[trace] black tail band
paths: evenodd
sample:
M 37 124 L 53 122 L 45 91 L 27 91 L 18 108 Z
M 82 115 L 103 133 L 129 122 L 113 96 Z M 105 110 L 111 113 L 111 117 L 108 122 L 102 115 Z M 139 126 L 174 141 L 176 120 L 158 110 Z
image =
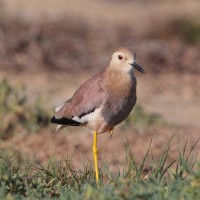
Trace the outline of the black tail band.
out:
M 71 119 L 65 118 L 64 117 L 62 118 L 56 119 L 54 115 L 51 119 L 51 123 L 53 123 L 63 125 L 75 126 L 79 126 L 82 124 L 79 122 L 75 121 Z

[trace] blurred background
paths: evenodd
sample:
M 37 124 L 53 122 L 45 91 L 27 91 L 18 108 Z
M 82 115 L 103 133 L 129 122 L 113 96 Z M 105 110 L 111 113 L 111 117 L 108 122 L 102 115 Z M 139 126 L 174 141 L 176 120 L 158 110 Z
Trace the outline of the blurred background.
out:
M 50 156 L 56 156 L 59 160 L 63 156 L 72 158 L 74 167 L 79 169 L 83 160 L 92 161 L 92 136 L 87 129 L 77 128 L 67 128 L 60 133 L 54 134 L 55 126 L 50 125 L 49 120 L 55 106 L 69 98 L 81 83 L 107 66 L 112 52 L 120 46 L 126 46 L 136 51 L 137 55 L 137 61 L 147 72 L 143 75 L 136 72 L 138 83 L 138 97 L 137 106 L 128 119 L 116 128 L 112 139 L 106 134 L 99 136 L 100 159 L 102 164 L 106 160 L 113 169 L 122 167 L 126 156 L 126 141 L 130 144 L 138 163 L 145 152 L 152 137 L 153 139 L 151 154 L 158 155 L 171 136 L 175 135 L 170 151 L 169 160 L 172 160 L 188 137 L 188 150 L 200 136 L 200 6 L 199 0 L 76 0 L 72 1 L 62 0 L 0 0 L 0 100 L 1 104 L 0 113 L 0 148 L 6 150 L 11 149 L 21 156 L 36 160 L 44 163 Z M 200 145 L 197 145 L 196 150 L 200 149 Z

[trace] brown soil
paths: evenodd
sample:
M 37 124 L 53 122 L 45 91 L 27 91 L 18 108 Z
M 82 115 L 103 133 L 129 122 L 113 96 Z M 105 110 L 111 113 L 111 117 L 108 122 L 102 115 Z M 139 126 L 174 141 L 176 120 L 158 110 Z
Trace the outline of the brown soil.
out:
M 175 128 L 156 128 L 152 130 L 139 131 L 134 129 L 128 128 L 127 129 L 117 128 L 112 138 L 106 134 L 99 135 L 98 139 L 99 159 L 102 166 L 106 161 L 112 170 L 124 169 L 126 161 L 126 144 L 128 144 L 132 150 L 135 159 L 138 164 L 142 161 L 150 143 L 151 137 L 153 140 L 150 151 L 149 162 L 151 157 L 158 158 L 163 151 L 172 136 L 174 137 L 171 143 L 168 159 L 169 162 L 177 158 L 178 153 L 183 147 L 188 138 L 187 151 L 186 155 L 187 155 L 196 141 L 199 139 L 199 130 L 195 130 L 190 128 Z M 56 134 L 51 131 L 43 131 L 37 134 L 29 135 L 19 135 L 1 144 L 1 148 L 9 149 L 20 152 L 23 155 L 31 159 L 37 160 L 39 162 L 46 163 L 46 161 L 53 157 L 60 161 L 64 157 L 67 159 L 72 159 L 74 168 L 78 169 L 83 166 L 83 161 L 93 163 L 92 158 L 92 144 L 93 136 L 85 129 L 77 128 L 79 129 L 68 128 L 68 130 L 64 130 L 60 133 Z M 200 147 L 199 142 L 191 155 L 194 159 Z M 198 154 L 197 160 L 200 158 Z
M 153 141 L 150 153 L 156 157 L 160 154 L 172 135 L 175 135 L 171 146 L 168 160 L 173 160 L 188 137 L 188 151 L 200 136 L 200 81 L 199 77 L 200 71 L 199 43 L 190 43 L 174 31 L 177 21 L 187 18 L 196 18 L 199 14 L 199 3 L 195 1 L 171 1 L 152 3 L 145 3 L 128 1 L 124 3 L 117 1 L 106 1 L 76 0 L 76 3 L 62 0 L 57 3 L 51 0 L 43 1 L 8 0 L 3 2 L 5 15 L 0 22 L 0 79 L 4 78 L 9 79 L 12 84 L 23 82 L 27 87 L 30 102 L 42 94 L 47 99 L 45 106 L 52 108 L 70 97 L 78 86 L 92 75 L 105 68 L 114 49 L 120 46 L 128 46 L 135 49 L 137 53 L 137 62 L 143 66 L 146 71 L 146 75 L 136 74 L 138 81 L 138 104 L 142 106 L 146 112 L 159 114 L 173 125 L 165 127 L 148 127 L 134 128 L 134 123 L 128 127 L 119 124 L 111 140 L 107 134 L 100 135 L 98 143 L 101 165 L 107 160 L 112 170 L 124 167 L 126 152 L 124 141 L 128 141 L 137 162 L 141 161 L 153 136 Z M 0 146 L 6 150 L 10 148 L 40 162 L 46 162 L 48 158 L 54 156 L 59 160 L 63 156 L 72 158 L 74 167 L 81 168 L 84 160 L 92 162 L 92 136 L 87 129 L 76 128 L 68 128 L 57 134 L 52 131 L 55 127 L 51 128 L 31 135 L 18 134 L 6 141 L 1 141 Z M 200 143 L 195 148 L 195 153 L 200 149 Z

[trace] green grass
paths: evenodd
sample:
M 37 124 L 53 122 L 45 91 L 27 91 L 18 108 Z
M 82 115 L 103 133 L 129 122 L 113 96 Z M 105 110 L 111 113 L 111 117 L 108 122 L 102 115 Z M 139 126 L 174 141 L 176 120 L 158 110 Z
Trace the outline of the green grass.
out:
M 148 127 L 149 128 L 153 126 L 167 126 L 169 123 L 161 116 L 157 114 L 152 113 L 148 113 L 144 111 L 142 107 L 138 105 L 136 105 L 131 113 L 125 121 L 124 120 L 123 126 L 124 128 L 127 127 L 129 128 L 131 124 L 135 124 L 134 125 L 135 128 L 139 128 L 143 127 L 144 128 Z
M 50 112 L 45 109 L 40 99 L 36 100 L 33 104 L 28 104 L 28 97 L 26 93 L 26 90 L 24 86 L 20 84 L 15 86 L 12 86 L 8 81 L 4 80 L 3 79 L 0 83 L 0 106 L 0 139 L 6 139 L 13 135 L 13 134 L 20 133 L 30 133 L 38 131 L 40 129 L 47 127 L 49 124 Z
M 149 160 L 149 154 L 151 142 L 142 162 L 139 165 L 135 162 L 133 153 L 127 144 L 127 160 L 123 172 L 115 174 L 109 171 L 109 167 L 103 166 L 100 169 L 100 182 L 99 187 L 96 186 L 94 178 L 95 178 L 93 169 L 90 164 L 85 164 L 82 170 L 76 171 L 72 168 L 72 164 L 70 160 L 64 158 L 60 161 L 56 161 L 54 158 L 50 159 L 47 166 L 43 166 L 34 162 L 22 160 L 19 156 L 18 159 L 11 153 L 9 154 L 4 152 L 0 152 L 0 199 L 81 199 L 85 200 L 100 199 L 139 199 L 160 200 L 171 199 L 189 199 L 194 200 L 200 199 L 200 165 L 196 164 L 194 169 L 195 159 L 192 158 L 192 153 L 196 143 L 193 146 L 190 151 L 186 153 L 187 140 L 177 159 L 168 163 L 167 158 L 171 143 L 171 139 L 164 149 L 160 157 L 156 159 L 152 158 L 150 163 Z
M 197 18 L 189 19 L 180 19 L 173 22 L 172 29 L 173 30 L 175 35 L 177 35 L 181 37 L 186 41 L 190 43 L 199 43 L 200 41 L 200 17 L 195 17 Z

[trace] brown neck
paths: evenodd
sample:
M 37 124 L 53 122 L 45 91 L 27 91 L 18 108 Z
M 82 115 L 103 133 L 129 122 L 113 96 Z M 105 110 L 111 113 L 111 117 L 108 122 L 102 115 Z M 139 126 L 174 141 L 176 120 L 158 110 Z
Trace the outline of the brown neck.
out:
M 129 95 L 130 94 L 130 90 L 135 90 L 136 88 L 136 80 L 134 76 L 133 72 L 131 72 L 129 73 L 118 70 L 107 68 L 106 70 L 105 79 L 105 83 L 106 89 L 110 91 L 113 96 L 117 96 L 119 97 L 123 96 L 125 97 Z

